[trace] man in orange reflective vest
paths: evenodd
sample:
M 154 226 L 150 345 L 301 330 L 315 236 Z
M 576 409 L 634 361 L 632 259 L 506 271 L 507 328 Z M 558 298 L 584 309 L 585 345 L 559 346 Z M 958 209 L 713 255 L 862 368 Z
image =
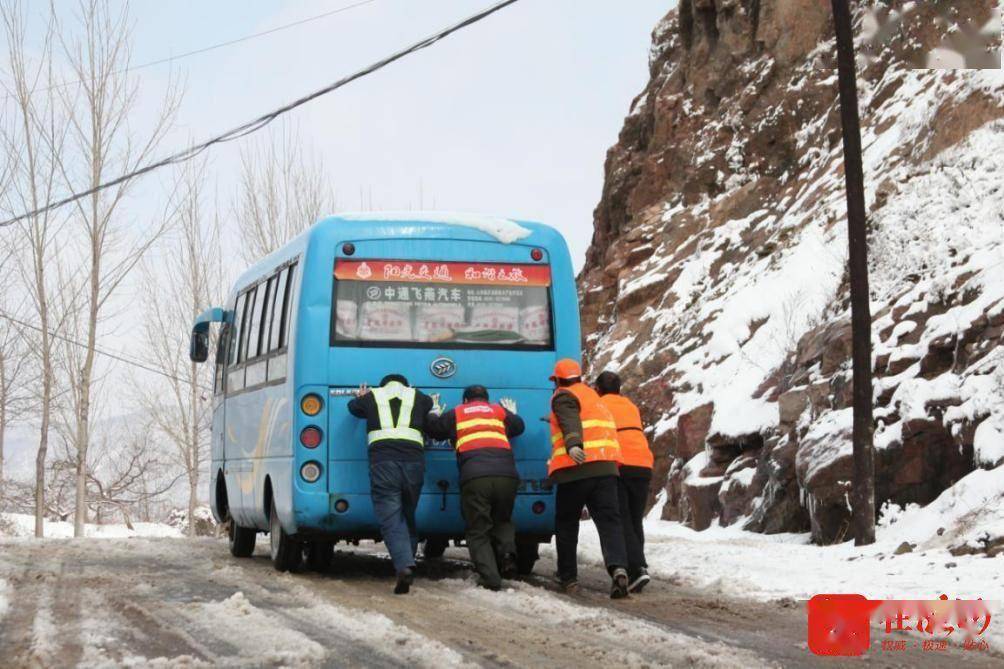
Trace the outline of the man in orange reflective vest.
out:
M 526 425 L 516 413 L 515 402 L 503 398 L 499 404 L 490 404 L 487 388 L 476 384 L 465 389 L 461 405 L 438 416 L 432 413 L 427 417 L 426 430 L 436 439 L 449 439 L 455 448 L 460 469 L 461 507 L 466 526 L 466 538 L 471 558 L 481 579 L 481 585 L 492 590 L 500 590 L 502 578 L 512 578 L 516 572 L 515 528 L 511 520 L 519 479 L 509 439 L 523 434 Z
M 654 459 L 644 432 L 638 408 L 631 400 L 621 395 L 621 378 L 613 371 L 605 371 L 597 377 L 595 385 L 601 401 L 607 407 L 614 419 L 621 453 L 621 460 L 618 483 L 620 511 L 624 531 L 628 560 L 629 591 L 635 593 L 640 592 L 650 580 L 644 553 L 644 530 L 643 523 Z
M 578 363 L 570 358 L 557 361 L 551 380 L 556 384 L 550 417 L 552 449 L 548 475 L 556 485 L 556 544 L 559 582 L 565 591 L 577 590 L 577 541 L 582 508 L 586 507 L 598 530 L 604 562 L 612 579 L 611 598 L 622 598 L 628 595 L 627 553 L 620 515 L 617 484 L 620 453 L 614 420 L 594 390 L 582 382 L 582 372 Z

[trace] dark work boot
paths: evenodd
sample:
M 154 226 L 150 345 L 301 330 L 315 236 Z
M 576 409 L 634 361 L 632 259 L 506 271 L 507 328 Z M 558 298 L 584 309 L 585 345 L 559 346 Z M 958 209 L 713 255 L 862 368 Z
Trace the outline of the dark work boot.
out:
M 502 557 L 500 568 L 501 575 L 503 579 L 512 579 L 516 577 L 517 573 L 517 564 L 516 555 L 509 553 Z
M 631 593 L 640 593 L 651 580 L 646 568 L 641 568 L 630 580 L 629 586 L 628 588 Z
M 412 568 L 406 568 L 397 573 L 397 581 L 394 590 L 394 594 L 407 594 L 414 579 L 413 570 Z
M 612 578 L 611 594 L 610 595 L 611 599 L 618 599 L 628 597 L 628 589 L 629 581 L 627 573 L 625 569 L 618 567 L 613 571 Z
M 559 587 L 562 592 L 570 594 L 578 592 L 579 588 L 579 584 L 576 576 L 562 576 L 558 573 L 557 578 Z

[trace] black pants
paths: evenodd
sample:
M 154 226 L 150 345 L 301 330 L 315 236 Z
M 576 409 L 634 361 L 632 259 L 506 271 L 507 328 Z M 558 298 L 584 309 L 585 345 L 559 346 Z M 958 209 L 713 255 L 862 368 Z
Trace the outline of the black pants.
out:
M 611 574 L 616 567 L 624 568 L 628 565 L 625 544 L 625 538 L 620 516 L 617 481 L 617 476 L 599 476 L 558 484 L 556 495 L 556 547 L 559 579 L 566 580 L 577 578 L 577 541 L 582 508 L 586 507 L 598 531 L 604 563 Z
M 464 483 L 461 489 L 461 507 L 466 526 L 466 538 L 471 559 L 487 587 L 500 587 L 499 559 L 506 554 L 515 554 L 515 528 L 511 520 L 519 480 L 510 477 L 490 476 L 477 478 Z
M 648 495 L 650 479 L 645 477 L 623 477 L 618 478 L 619 503 L 628 561 L 628 571 L 632 577 L 638 575 L 641 568 L 647 568 L 644 552 L 644 531 L 643 522 Z

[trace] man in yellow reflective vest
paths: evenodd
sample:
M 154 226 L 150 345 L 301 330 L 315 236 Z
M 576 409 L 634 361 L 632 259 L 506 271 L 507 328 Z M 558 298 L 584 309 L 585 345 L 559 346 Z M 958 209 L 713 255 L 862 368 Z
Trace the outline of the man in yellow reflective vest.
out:
M 551 427 L 552 453 L 547 474 L 556 485 L 556 542 L 559 583 L 566 592 L 578 589 L 576 556 L 579 524 L 583 507 L 587 508 L 598 532 L 605 565 L 612 579 L 611 598 L 628 597 L 627 557 L 618 499 L 618 464 L 621 458 L 614 419 L 595 391 L 582 382 L 582 372 L 578 363 L 570 358 L 557 361 L 551 379 L 557 388 L 552 398 Z
M 397 574 L 395 594 L 407 594 L 413 581 L 417 546 L 415 512 L 422 489 L 425 469 L 423 433 L 426 417 L 433 406 L 433 398 L 409 386 L 406 378 L 398 373 L 383 378 L 379 387 L 370 390 L 365 385 L 360 387 L 356 397 L 347 404 L 352 415 L 366 420 L 372 501 L 375 514 L 380 524 L 382 538 L 389 552 Z
M 449 439 L 456 449 L 461 490 L 461 508 L 466 527 L 466 539 L 471 559 L 480 577 L 480 584 L 491 590 L 500 590 L 503 578 L 512 578 L 516 572 L 516 557 L 515 528 L 511 519 L 519 481 L 510 439 L 521 435 L 525 428 L 523 420 L 517 415 L 515 401 L 503 397 L 498 404 L 490 403 L 488 391 L 483 385 L 472 385 L 463 391 L 463 404 L 438 416 L 434 414 L 428 417 L 429 436 L 440 439 Z

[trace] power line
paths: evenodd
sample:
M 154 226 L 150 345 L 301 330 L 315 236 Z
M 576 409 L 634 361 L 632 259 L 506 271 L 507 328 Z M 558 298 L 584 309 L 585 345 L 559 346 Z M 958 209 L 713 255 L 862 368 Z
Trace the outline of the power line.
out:
M 73 202 L 134 178 L 167 166 L 184 162 L 197 156 L 212 146 L 244 137 L 266 126 L 277 118 L 315 99 L 332 92 L 356 80 L 369 75 L 404 57 L 431 46 L 446 37 L 489 16 L 510 5 L 514 4 L 519 0 L 503 0 L 422 40 L 335 82 L 237 127 L 227 131 L 204 142 L 149 164 L 111 180 L 22 214 L 0 223 L 1 228 Z
M 327 12 L 306 18 L 270 29 L 186 52 L 114 71 L 111 75 L 121 75 L 147 68 L 168 63 L 245 42 L 325 18 L 375 2 L 378 0 L 362 0 L 352 4 L 340 7 Z M 33 90 L 32 94 L 81 84 L 84 80 L 76 80 L 57 84 Z M 5 99 L 11 98 L 14 94 L 6 94 Z
M 188 384 L 192 380 L 182 378 L 160 370 L 146 363 L 104 350 L 95 346 L 93 349 L 96 353 L 109 358 L 182 383 Z M 40 332 L 46 332 L 52 337 L 81 348 L 87 349 L 88 345 L 51 330 L 46 331 L 43 327 L 19 319 L 0 311 L 0 317 L 18 325 Z M 199 388 L 211 392 L 211 388 L 198 384 Z

